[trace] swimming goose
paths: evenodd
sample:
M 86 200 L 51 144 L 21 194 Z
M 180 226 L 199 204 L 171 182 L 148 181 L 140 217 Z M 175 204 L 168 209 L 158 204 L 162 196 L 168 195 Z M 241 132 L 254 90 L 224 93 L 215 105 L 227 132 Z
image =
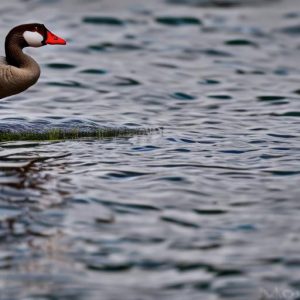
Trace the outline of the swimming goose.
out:
M 39 47 L 50 44 L 56 44 L 65 45 L 66 41 L 51 32 L 42 24 L 34 23 L 30 24 L 26 24 L 20 25 L 12 29 L 8 34 L 5 41 L 5 49 L 6 57 L 0 57 L 0 99 L 6 97 L 19 93 L 27 89 L 31 86 L 36 83 L 40 75 L 40 68 L 37 62 L 32 58 L 24 53 L 23 53 L 22 49 L 26 47 Z

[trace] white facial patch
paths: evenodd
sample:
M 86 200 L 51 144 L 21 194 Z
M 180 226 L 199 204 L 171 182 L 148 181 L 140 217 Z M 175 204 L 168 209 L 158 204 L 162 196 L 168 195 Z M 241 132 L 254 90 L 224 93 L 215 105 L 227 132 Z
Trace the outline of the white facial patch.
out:
M 34 47 L 38 47 L 43 46 L 42 42 L 44 38 L 43 37 L 40 33 L 36 32 L 29 31 L 25 31 L 23 34 L 23 36 L 25 40 L 28 44 L 29 46 Z

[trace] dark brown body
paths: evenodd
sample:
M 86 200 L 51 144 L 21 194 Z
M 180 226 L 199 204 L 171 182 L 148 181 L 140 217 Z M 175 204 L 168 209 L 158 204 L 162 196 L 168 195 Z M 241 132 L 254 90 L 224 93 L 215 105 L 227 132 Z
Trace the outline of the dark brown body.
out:
M 31 86 L 36 83 L 40 75 L 40 69 L 38 64 L 29 56 L 25 54 L 20 50 L 19 58 L 23 63 L 18 67 L 11 65 L 7 64 L 6 60 L 2 58 L 0 60 L 0 99 L 6 97 L 22 92 L 27 89 Z

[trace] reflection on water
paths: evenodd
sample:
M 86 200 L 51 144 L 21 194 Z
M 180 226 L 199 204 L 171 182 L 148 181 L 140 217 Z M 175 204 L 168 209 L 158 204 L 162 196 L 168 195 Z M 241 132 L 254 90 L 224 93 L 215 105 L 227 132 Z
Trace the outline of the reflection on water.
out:
M 266 1 L 183 1 L 178 0 L 72 1 L 13 0 L 0 4 L 2 15 L 0 33 L 2 41 L 9 29 L 20 22 L 39 21 L 68 40 L 68 47 L 46 47 L 28 50 L 42 65 L 42 76 L 39 83 L 25 93 L 0 101 L 0 127 L 16 133 L 15 141 L 1 141 L 0 148 L 0 299 L 81 299 L 194 299 L 271 299 L 285 292 L 297 294 L 299 287 L 299 194 L 300 161 L 299 102 L 300 98 L 299 31 L 300 6 L 298 0 Z M 154 128 L 165 127 L 163 132 L 112 137 L 65 140 L 24 141 L 20 134 L 28 129 L 68 128 L 75 125 L 82 130 L 101 127 Z

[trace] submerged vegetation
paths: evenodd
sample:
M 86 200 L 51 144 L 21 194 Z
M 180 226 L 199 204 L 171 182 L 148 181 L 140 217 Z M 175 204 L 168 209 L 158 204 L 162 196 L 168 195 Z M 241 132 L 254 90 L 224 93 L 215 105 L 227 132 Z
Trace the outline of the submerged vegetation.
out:
M 40 131 L 36 130 L 20 131 L 4 130 L 0 131 L 0 142 L 9 141 L 20 141 L 29 140 L 33 141 L 58 140 L 76 139 L 85 138 L 97 138 L 95 139 L 118 137 L 123 137 L 135 135 L 142 135 L 150 133 L 155 131 L 159 131 L 160 129 L 135 128 L 119 127 L 120 128 L 106 127 L 87 130 L 79 127 L 77 128 L 69 128 L 65 129 L 59 128 L 51 128 L 47 130 Z

